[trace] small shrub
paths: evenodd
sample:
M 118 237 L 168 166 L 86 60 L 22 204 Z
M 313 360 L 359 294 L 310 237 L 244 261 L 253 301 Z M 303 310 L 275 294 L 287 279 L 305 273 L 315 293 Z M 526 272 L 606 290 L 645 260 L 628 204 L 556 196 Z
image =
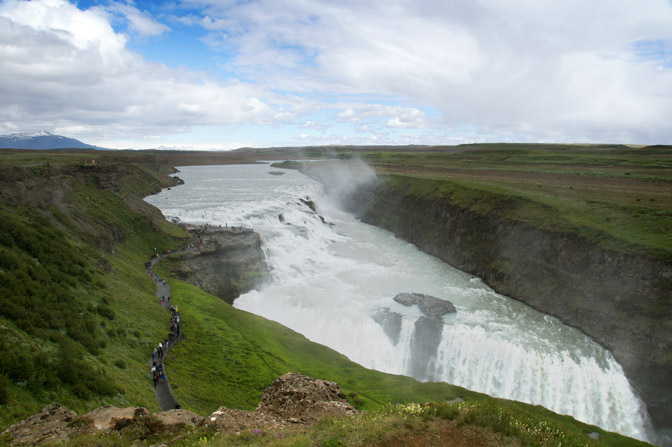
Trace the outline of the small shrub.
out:
M 440 418 L 446 420 L 453 420 L 459 415 L 460 411 L 460 406 L 455 404 L 441 403 L 436 405 L 432 408 L 435 415 Z
M 329 438 L 329 439 L 322 441 L 320 445 L 323 447 L 341 447 L 344 445 L 343 441 L 337 438 Z
M 9 394 L 8 387 L 9 383 L 7 379 L 3 376 L 0 376 L 0 405 L 6 405 L 9 401 Z
M 99 304 L 97 307 L 97 311 L 100 315 L 109 320 L 114 320 L 115 316 L 116 316 L 114 311 L 107 305 L 103 303 L 104 304 Z
M 88 388 L 82 383 L 76 383 L 72 388 L 73 393 L 78 397 L 82 399 L 88 399 L 90 396 L 90 392 Z

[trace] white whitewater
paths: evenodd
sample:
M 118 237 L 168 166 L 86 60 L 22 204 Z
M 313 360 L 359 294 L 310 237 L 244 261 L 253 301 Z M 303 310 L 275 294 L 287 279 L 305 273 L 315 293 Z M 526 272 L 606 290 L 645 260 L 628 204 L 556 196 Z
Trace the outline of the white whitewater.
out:
M 479 280 L 419 251 L 412 245 L 396 238 L 389 232 L 361 223 L 351 215 L 338 209 L 322 192 L 322 186 L 296 171 L 282 171 L 285 175 L 271 175 L 270 171 L 280 171 L 267 165 L 180 167 L 185 184 L 145 199 L 161 209 L 166 217 L 179 217 L 183 222 L 218 225 L 246 225 L 261 234 L 273 279 L 260 290 L 250 292 L 235 300 L 235 306 L 281 323 L 317 342 L 333 348 L 366 367 L 397 374 L 407 374 L 411 371 L 409 347 L 412 343 L 415 322 L 421 315 L 417 307 L 406 307 L 392 300 L 400 292 L 421 293 L 452 301 L 458 313 L 446 315 L 436 355 L 421 380 L 444 381 L 495 396 L 541 405 L 559 413 L 572 415 L 582 421 L 643 440 L 650 440 L 650 430 L 645 407 L 636 396 L 612 355 L 578 331 L 491 290 Z M 372 317 L 382 307 L 401 316 L 401 325 L 396 345 Z M 317 204 L 317 215 L 301 200 L 308 198 Z

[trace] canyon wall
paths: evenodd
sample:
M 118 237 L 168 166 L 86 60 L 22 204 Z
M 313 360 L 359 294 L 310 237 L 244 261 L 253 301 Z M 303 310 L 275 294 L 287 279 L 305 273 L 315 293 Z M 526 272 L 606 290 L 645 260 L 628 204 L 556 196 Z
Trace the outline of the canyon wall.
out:
M 189 282 L 231 304 L 241 294 L 250 290 L 265 278 L 268 273 L 268 269 L 263 258 L 260 235 L 248 229 L 242 230 L 235 230 L 229 227 L 225 228 L 220 227 L 201 230 L 194 236 L 192 248 L 179 254 L 179 265 L 174 267 L 173 271 L 179 279 Z

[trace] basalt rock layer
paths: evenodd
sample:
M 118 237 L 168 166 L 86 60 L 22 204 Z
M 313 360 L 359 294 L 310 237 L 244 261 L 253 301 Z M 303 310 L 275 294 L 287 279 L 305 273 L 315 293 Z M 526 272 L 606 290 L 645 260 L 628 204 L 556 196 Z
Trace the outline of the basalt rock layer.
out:
M 364 222 L 381 227 L 414 244 L 420 249 L 462 270 L 478 276 L 497 291 L 519 300 L 544 313 L 558 317 L 565 323 L 579 329 L 611 351 L 646 404 L 657 429 L 672 428 L 672 331 L 672 264 L 661 259 L 606 249 L 579 236 L 541 228 L 521 220 L 513 220 L 506 212 L 519 205 L 513 197 L 485 210 L 454 203 L 449 195 L 413 192 L 412 183 L 420 180 L 409 178 L 397 182 L 385 181 L 357 190 L 349 200 L 350 207 Z

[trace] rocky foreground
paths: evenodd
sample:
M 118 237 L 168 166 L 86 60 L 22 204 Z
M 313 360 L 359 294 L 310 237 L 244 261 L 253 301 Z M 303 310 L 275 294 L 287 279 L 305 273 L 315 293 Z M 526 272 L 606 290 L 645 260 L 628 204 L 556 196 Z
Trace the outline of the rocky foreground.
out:
M 309 425 L 325 417 L 348 417 L 359 412 L 348 403 L 347 398 L 336 383 L 312 378 L 296 373 L 287 373 L 276 380 L 265 392 L 255 412 L 222 407 L 205 418 L 191 411 L 180 409 L 151 413 L 144 407 L 119 408 L 111 406 L 101 407 L 81 416 L 57 403 L 49 404 L 38 413 L 8 428 L 3 434 L 11 439 L 12 445 L 26 444 L 39 445 L 63 442 L 85 435 L 100 433 L 120 433 L 129 428 L 142 425 L 150 432 L 156 433 L 177 425 L 208 426 L 217 431 L 236 433 L 246 430 L 275 430 L 292 426 Z

